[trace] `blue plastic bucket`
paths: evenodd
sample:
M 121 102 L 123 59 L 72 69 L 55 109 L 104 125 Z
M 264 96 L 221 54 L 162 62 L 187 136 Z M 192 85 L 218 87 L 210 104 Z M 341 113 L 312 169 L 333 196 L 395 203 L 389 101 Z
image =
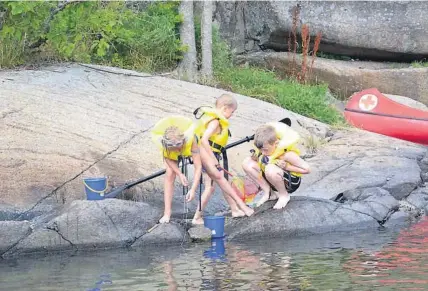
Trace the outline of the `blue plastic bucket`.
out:
M 103 200 L 104 198 L 104 192 L 106 191 L 107 187 L 107 178 L 103 177 L 101 178 L 90 178 L 84 179 L 85 190 L 87 198 L 87 200 Z
M 212 233 L 212 238 L 221 238 L 225 236 L 224 232 L 225 218 L 224 216 L 208 216 L 204 218 L 204 226 L 210 229 Z

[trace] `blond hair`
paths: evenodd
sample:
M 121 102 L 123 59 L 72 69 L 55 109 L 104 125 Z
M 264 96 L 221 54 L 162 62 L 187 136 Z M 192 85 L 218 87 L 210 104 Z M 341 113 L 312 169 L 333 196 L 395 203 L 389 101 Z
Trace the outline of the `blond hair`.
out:
M 266 142 L 272 145 L 273 144 L 278 140 L 277 135 L 274 127 L 266 124 L 261 126 L 256 130 L 254 138 L 254 144 L 259 150 L 263 147 Z
M 235 109 L 237 109 L 238 105 L 236 99 L 232 96 L 228 94 L 223 94 L 219 97 L 218 97 L 215 103 L 216 108 L 220 108 L 224 106 L 227 107 Z
M 163 135 L 162 142 L 163 147 L 167 149 L 170 147 L 173 147 L 183 145 L 185 141 L 185 136 L 183 132 L 176 126 L 169 126 L 165 131 Z

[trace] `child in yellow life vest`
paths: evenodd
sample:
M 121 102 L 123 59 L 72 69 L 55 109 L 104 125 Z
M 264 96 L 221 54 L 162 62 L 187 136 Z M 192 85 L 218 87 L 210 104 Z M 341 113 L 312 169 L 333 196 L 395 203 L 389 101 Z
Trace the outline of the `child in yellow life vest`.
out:
M 178 165 L 181 158 L 184 163 L 186 158 L 192 158 L 194 167 L 194 176 L 192 185 L 186 196 L 186 201 L 191 201 L 195 196 L 196 191 L 199 184 L 202 173 L 202 166 L 199 147 L 199 140 L 196 126 L 192 119 L 180 116 L 172 116 L 161 120 L 155 125 L 151 132 L 152 138 L 161 150 L 166 167 L 166 171 L 164 183 L 164 214 L 158 223 L 167 223 L 170 221 L 175 178 L 178 177 L 181 183 L 184 187 L 188 187 L 188 181 L 184 173 L 181 172 Z
M 227 94 L 222 94 L 216 101 L 215 108 L 207 108 L 201 107 L 197 110 L 195 116 L 200 109 L 202 115 L 198 117 L 203 131 L 201 135 L 201 157 L 203 166 L 208 176 L 205 180 L 205 189 L 202 195 L 201 208 L 196 210 L 192 223 L 195 224 L 203 224 L 202 212 L 215 190 L 214 183 L 218 184 L 223 191 L 225 198 L 231 209 L 232 217 L 251 216 L 255 211 L 246 205 L 240 198 L 226 179 L 223 172 L 219 167 L 220 154 L 224 149 L 227 143 L 229 135 L 229 119 L 237 108 L 237 101 L 231 96 Z
M 258 181 L 260 187 L 264 193 L 261 199 L 257 202 L 258 207 L 268 200 L 278 198 L 277 202 L 273 208 L 278 209 L 284 208 L 290 200 L 289 194 L 297 190 L 300 185 L 302 174 L 307 174 L 311 171 L 308 163 L 301 159 L 296 145 L 300 137 L 297 133 L 284 123 L 276 122 L 272 122 L 261 126 L 256 130 L 254 141 L 256 149 L 251 157 L 245 159 L 242 166 L 246 173 Z M 279 196 L 270 195 L 272 190 L 277 192 Z

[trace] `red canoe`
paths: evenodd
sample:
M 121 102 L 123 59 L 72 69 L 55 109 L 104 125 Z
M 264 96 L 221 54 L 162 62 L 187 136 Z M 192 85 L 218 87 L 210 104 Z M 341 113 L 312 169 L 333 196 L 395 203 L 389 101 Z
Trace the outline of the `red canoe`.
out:
M 428 145 L 428 111 L 412 108 L 389 99 L 375 88 L 371 88 L 354 94 L 347 103 L 344 114 L 347 121 L 354 126 L 365 130 L 396 138 L 421 144 Z

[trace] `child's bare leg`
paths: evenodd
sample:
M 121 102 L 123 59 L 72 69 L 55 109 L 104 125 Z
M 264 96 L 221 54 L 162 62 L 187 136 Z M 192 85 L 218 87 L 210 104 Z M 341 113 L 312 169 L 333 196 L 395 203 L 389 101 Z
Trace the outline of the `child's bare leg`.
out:
M 246 213 L 243 208 L 242 211 L 240 208 L 233 198 L 227 194 L 228 193 L 223 192 L 224 197 L 229 205 L 231 209 L 231 213 L 232 217 L 242 217 L 246 215 Z
M 235 193 L 232 187 L 224 177 L 218 171 L 219 175 L 217 176 L 211 176 L 214 180 L 219 186 L 223 191 L 226 198 L 226 195 L 233 199 L 229 200 L 232 201 L 236 203 L 237 207 L 239 207 L 239 209 L 243 211 L 246 216 L 251 216 L 254 212 L 254 210 L 246 205 L 244 201 Z M 231 207 L 235 206 L 236 205 L 232 204 L 228 201 Z M 236 212 L 232 209 L 232 211 L 236 213 L 235 215 L 239 213 L 237 209 Z
M 203 218 L 202 217 L 203 211 L 205 208 L 213 193 L 214 193 L 215 187 L 214 185 L 210 185 L 212 184 L 212 180 L 211 179 L 208 175 L 204 175 L 205 187 L 203 194 L 202 192 L 201 203 L 201 211 L 199 208 L 199 204 L 198 204 L 194 217 L 192 221 L 192 224 L 200 224 L 198 225 L 204 224 Z
M 246 215 L 244 211 L 239 208 L 239 207 L 233 198 L 225 192 L 223 190 L 223 195 L 225 199 L 229 205 L 231 210 L 231 213 L 232 217 L 242 217 Z M 219 173 L 223 176 L 224 176 L 224 171 L 220 171 Z
M 288 203 L 290 199 L 290 197 L 287 191 L 286 190 L 283 178 L 283 170 L 277 166 L 275 165 L 270 164 L 266 166 L 265 174 L 270 183 L 272 183 L 278 191 L 278 197 L 279 197 L 277 202 L 274 206 L 273 208 L 276 209 L 281 209 L 285 207 Z
M 159 220 L 159 223 L 168 223 L 170 220 L 172 209 L 171 211 L 172 205 L 172 200 L 174 189 L 174 183 L 176 176 L 176 175 L 167 165 L 164 183 L 164 213 L 163 217 Z
M 265 202 L 269 200 L 270 196 L 270 190 L 271 190 L 270 186 L 267 182 L 260 174 L 260 168 L 257 162 L 251 159 L 251 157 L 249 157 L 243 160 L 242 166 L 245 173 L 255 180 L 263 191 L 264 193 L 260 200 L 257 202 L 256 206 L 258 207 L 265 203 Z
M 219 186 L 225 194 L 230 196 L 238 206 L 245 214 L 245 215 L 250 216 L 254 213 L 254 210 L 246 205 L 234 191 L 232 187 L 221 173 L 215 166 L 216 165 L 204 165 L 205 168 L 210 176 Z
M 200 152 L 203 166 L 207 173 L 214 182 L 217 183 L 223 192 L 224 193 L 229 195 L 235 201 L 238 206 L 247 216 L 251 216 L 254 212 L 254 210 L 246 205 L 235 192 L 230 184 L 225 178 L 222 174 L 217 168 L 211 161 L 210 154 L 201 147 L 201 151 Z

